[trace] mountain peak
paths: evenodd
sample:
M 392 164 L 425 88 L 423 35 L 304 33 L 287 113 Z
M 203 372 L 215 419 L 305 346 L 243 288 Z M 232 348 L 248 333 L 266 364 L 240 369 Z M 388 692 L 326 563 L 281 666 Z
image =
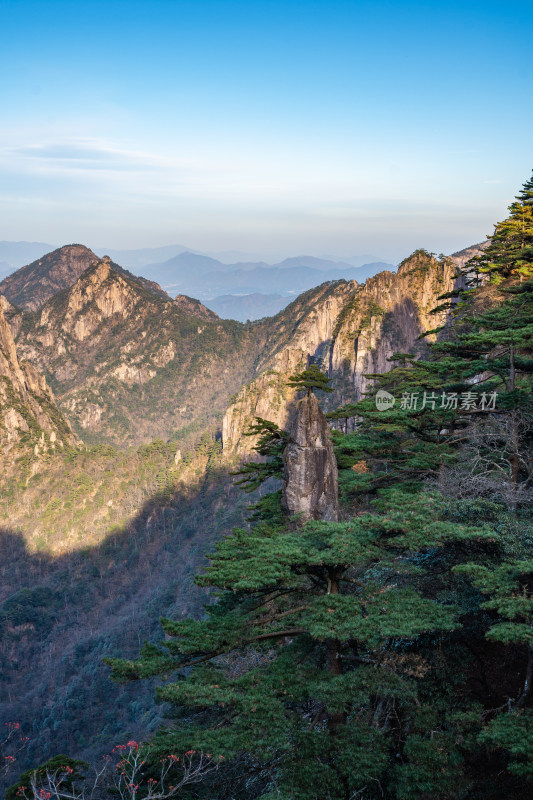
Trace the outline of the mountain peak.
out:
M 79 244 L 70 244 L 57 249 L 49 253 L 17 271 L 3 280 L 0 284 L 0 293 L 4 294 L 10 302 L 26 310 L 35 311 L 41 307 L 48 299 L 59 291 L 72 285 L 83 272 L 93 263 L 98 261 L 98 257 L 86 246 Z
M 137 305 L 149 299 L 153 304 L 162 302 L 152 291 L 148 290 L 132 276 L 112 263 L 110 259 L 96 259 L 94 263 L 83 272 L 72 286 L 49 299 L 42 308 L 40 319 L 40 327 L 47 326 L 52 319 L 60 320 L 61 329 L 79 341 L 83 341 L 95 332 L 103 320 L 115 315 L 129 316 Z
M 81 244 L 69 244 L 50 252 L 4 279 L 0 284 L 0 292 L 13 304 L 27 311 L 37 311 L 54 295 L 73 286 L 83 273 L 94 264 L 107 264 L 117 272 L 126 276 L 156 295 L 169 299 L 167 295 L 157 283 L 133 275 L 112 261 L 108 254 L 101 259 L 89 248 Z
M 105 257 L 98 260 L 93 264 L 82 274 L 78 280 L 78 282 L 89 281 L 96 285 L 100 285 L 112 275 L 116 279 L 122 279 L 118 272 L 112 269 L 111 260 Z

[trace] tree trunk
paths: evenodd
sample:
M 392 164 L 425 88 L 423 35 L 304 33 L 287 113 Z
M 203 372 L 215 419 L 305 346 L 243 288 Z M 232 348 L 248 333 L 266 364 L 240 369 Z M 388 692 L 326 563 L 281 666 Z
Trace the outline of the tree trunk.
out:
M 327 667 L 330 674 L 335 677 L 339 676 L 343 674 L 341 653 L 341 649 L 339 639 L 327 639 L 326 645 L 327 647 Z M 328 712 L 328 730 L 331 735 L 336 735 L 340 727 L 346 724 L 346 713 L 343 711 L 339 712 Z M 339 594 L 339 577 L 333 573 L 328 576 L 328 594 Z

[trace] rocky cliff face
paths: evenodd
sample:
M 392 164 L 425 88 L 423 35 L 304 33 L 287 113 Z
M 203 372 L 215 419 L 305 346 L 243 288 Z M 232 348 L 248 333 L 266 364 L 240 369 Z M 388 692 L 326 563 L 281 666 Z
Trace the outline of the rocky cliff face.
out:
M 476 245 L 449 258 L 438 259 L 424 251 L 417 251 L 400 265 L 396 273 L 382 272 L 359 286 L 354 282 L 334 282 L 304 295 L 271 321 L 265 351 L 257 366 L 258 377 L 239 393 L 234 403 L 227 409 L 223 422 L 223 439 L 225 452 L 229 455 L 250 453 L 254 441 L 243 435 L 255 416 L 266 418 L 283 427 L 287 427 L 294 407 L 294 393 L 286 387 L 287 377 L 312 360 L 328 373 L 336 392 L 326 401 L 329 408 L 360 399 L 369 386 L 368 374 L 387 371 L 390 367 L 389 358 L 396 352 L 406 352 L 423 355 L 434 334 L 421 341 L 420 335 L 446 324 L 446 312 L 432 314 L 440 295 L 458 287 L 457 268 L 479 252 L 483 245 Z M 303 313 L 299 320 L 296 313 L 299 307 Z M 276 342 L 269 352 L 268 341 Z
M 389 359 L 395 352 L 404 352 L 422 356 L 427 353 L 427 342 L 434 341 L 437 335 L 432 333 L 420 339 L 421 335 L 446 325 L 449 320 L 449 311 L 433 312 L 439 304 L 438 297 L 462 286 L 462 278 L 457 278 L 457 269 L 481 251 L 479 246 L 474 246 L 451 257 L 438 259 L 424 251 L 417 251 L 400 264 L 396 273 L 384 272 L 367 280 L 343 311 L 339 319 L 334 342 L 330 350 L 329 375 L 333 378 L 336 391 L 332 402 L 339 404 L 360 400 L 372 383 L 365 375 L 386 372 L 391 366 Z
M 51 391 L 46 382 L 29 363 L 19 358 L 11 330 L 4 312 L 4 303 L 0 301 L 0 459 L 3 463 L 4 474 L 14 468 L 16 459 L 24 458 L 24 464 L 20 465 L 21 469 L 31 461 L 35 466 L 40 456 L 66 444 L 74 444 L 74 439 L 68 425 L 56 405 Z
M 188 426 L 204 428 L 219 419 L 231 394 L 250 379 L 257 333 L 237 323 L 220 320 L 200 304 L 188 299 L 176 302 L 147 288 L 123 270 L 117 271 L 109 260 L 105 258 L 91 265 L 70 288 L 54 295 L 35 314 L 27 314 L 16 343 L 25 357 L 47 376 L 62 408 L 78 434 L 88 442 L 110 441 L 118 445 L 136 444 L 158 437 L 167 440 Z
M 290 438 L 283 455 L 284 467 L 284 478 L 282 492 L 282 504 L 290 516 L 299 515 L 302 522 L 312 519 L 338 520 L 338 477 L 336 460 L 329 434 L 328 426 L 315 395 L 311 393 L 298 402 L 296 413 L 289 429 Z
M 3 312 L 4 316 L 10 327 L 14 340 L 16 338 L 22 324 L 23 318 L 23 312 L 10 303 L 5 296 L 0 295 L 0 306 Z
M 50 298 L 57 293 L 74 285 L 84 271 L 100 260 L 89 248 L 79 244 L 65 245 L 22 268 L 0 282 L 0 292 L 13 304 L 29 311 L 36 311 Z M 159 285 L 143 278 L 136 278 L 144 287 L 166 297 L 166 294 Z M 134 279 L 131 274 L 117 265 L 113 265 L 109 256 L 102 259 L 111 264 L 116 270 Z
M 480 255 L 489 245 L 491 241 L 487 240 L 486 241 L 476 244 L 454 253 L 450 257 L 455 264 L 461 269 L 467 262 L 474 257 Z
M 269 419 L 282 427 L 287 426 L 297 393 L 286 385 L 286 377 L 307 366 L 312 358 L 317 363 L 327 363 L 328 353 L 332 343 L 335 327 L 340 313 L 357 289 L 358 285 L 355 281 L 337 281 L 324 284 L 302 295 L 275 317 L 261 322 L 257 326 L 264 336 L 264 344 L 255 368 L 256 377 L 250 384 L 242 388 L 224 415 L 222 432 L 224 449 L 227 454 L 252 452 L 253 440 L 243 435 L 256 416 Z
M 415 254 L 401 264 L 396 273 L 384 272 L 368 280 L 346 307 L 339 318 L 334 342 L 330 350 L 329 375 L 335 379 L 336 401 L 343 402 L 360 400 L 369 384 L 366 374 L 386 372 L 390 367 L 388 360 L 395 352 L 407 352 L 421 355 L 425 352 L 426 344 L 418 338 L 422 333 L 442 325 L 445 320 L 444 314 L 432 315 L 431 311 L 437 304 L 437 296 L 454 288 L 456 265 L 451 261 L 442 262 L 421 252 Z

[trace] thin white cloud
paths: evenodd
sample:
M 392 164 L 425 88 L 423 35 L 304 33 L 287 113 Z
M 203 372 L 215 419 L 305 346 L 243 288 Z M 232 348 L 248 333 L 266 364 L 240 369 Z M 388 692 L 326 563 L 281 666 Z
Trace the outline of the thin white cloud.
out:
M 25 164 L 29 168 L 46 164 L 51 168 L 62 169 L 104 169 L 108 170 L 141 169 L 195 168 L 200 166 L 197 160 L 192 158 L 179 158 L 117 147 L 105 140 L 77 138 L 77 139 L 59 140 L 36 144 L 28 144 L 16 147 L 4 146 L 0 152 L 7 159 L 14 160 L 20 166 Z

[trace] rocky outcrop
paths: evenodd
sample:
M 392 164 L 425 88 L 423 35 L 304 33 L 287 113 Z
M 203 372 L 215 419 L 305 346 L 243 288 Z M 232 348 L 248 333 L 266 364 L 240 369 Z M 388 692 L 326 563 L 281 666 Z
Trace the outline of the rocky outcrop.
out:
M 305 360 L 312 358 L 317 363 L 325 364 L 340 313 L 358 289 L 357 281 L 340 280 L 325 283 L 301 295 L 292 303 L 275 317 L 258 323 L 258 328 L 265 330 L 265 346 L 257 364 L 257 374 L 266 369 L 273 369 L 279 372 L 292 372 Z
M 485 249 L 489 246 L 490 242 L 491 241 L 487 240 L 486 241 L 476 244 L 454 253 L 449 257 L 459 268 L 463 268 L 468 261 L 473 258 L 482 254 Z
M 312 519 L 338 520 L 338 478 L 336 461 L 326 420 L 315 395 L 311 393 L 298 402 L 296 413 L 289 430 L 290 439 L 283 453 L 284 477 L 282 492 L 282 504 L 290 516 L 298 515 L 302 522 Z
M 182 294 L 179 294 L 175 296 L 173 301 L 177 308 L 192 316 L 212 321 L 219 319 L 218 315 L 213 311 L 204 306 L 200 301 Z
M 130 315 L 142 297 L 134 284 L 113 269 L 108 261 L 98 261 L 85 272 L 82 280 L 77 281 L 65 297 L 61 325 L 62 332 L 81 342 L 93 335 L 104 320 L 118 314 L 124 318 Z M 57 310 L 56 305 L 48 305 L 40 312 L 39 327 L 47 330 L 52 313 Z
M 63 289 L 73 285 L 82 273 L 95 262 L 99 259 L 89 248 L 79 244 L 73 244 L 62 247 L 23 267 L 3 280 L 0 284 L 0 292 L 5 295 L 10 302 L 26 310 L 34 311 L 41 307 L 47 299 Z
M 45 380 L 30 364 L 19 358 L 11 330 L 4 313 L 4 304 L 0 302 L 0 458 L 2 459 L 4 472 L 9 472 L 9 466 L 14 467 L 13 449 L 17 450 L 20 456 L 26 454 L 35 462 L 39 456 L 65 444 L 74 444 L 74 438 L 67 423 L 58 409 L 51 391 Z
M 456 269 L 451 261 L 441 262 L 421 251 L 403 262 L 396 273 L 384 272 L 366 281 L 341 315 L 329 359 L 329 375 L 335 379 L 336 399 L 340 403 L 358 401 L 369 387 L 368 374 L 387 372 L 390 367 L 389 358 L 396 352 L 407 352 L 422 355 L 426 349 L 426 342 L 419 339 L 420 335 L 443 324 L 445 315 L 432 315 L 439 295 L 453 288 Z
M 14 340 L 16 338 L 22 324 L 23 318 L 23 312 L 10 303 L 5 296 L 0 295 L 0 306 L 3 312 L 4 316 L 10 327 Z
M 435 340 L 437 334 L 427 332 L 441 330 L 449 321 L 449 310 L 435 312 L 440 296 L 462 286 L 463 278 L 457 276 L 457 268 L 462 267 L 469 258 L 481 252 L 478 245 L 448 258 L 437 258 L 423 250 L 414 253 L 400 264 L 396 273 L 383 272 L 367 280 L 342 312 L 330 354 L 329 375 L 333 378 L 336 391 L 333 401 L 338 404 L 360 400 L 373 382 L 366 375 L 387 372 L 391 367 L 390 357 L 395 353 L 404 352 L 420 356 L 427 354 L 427 343 Z

